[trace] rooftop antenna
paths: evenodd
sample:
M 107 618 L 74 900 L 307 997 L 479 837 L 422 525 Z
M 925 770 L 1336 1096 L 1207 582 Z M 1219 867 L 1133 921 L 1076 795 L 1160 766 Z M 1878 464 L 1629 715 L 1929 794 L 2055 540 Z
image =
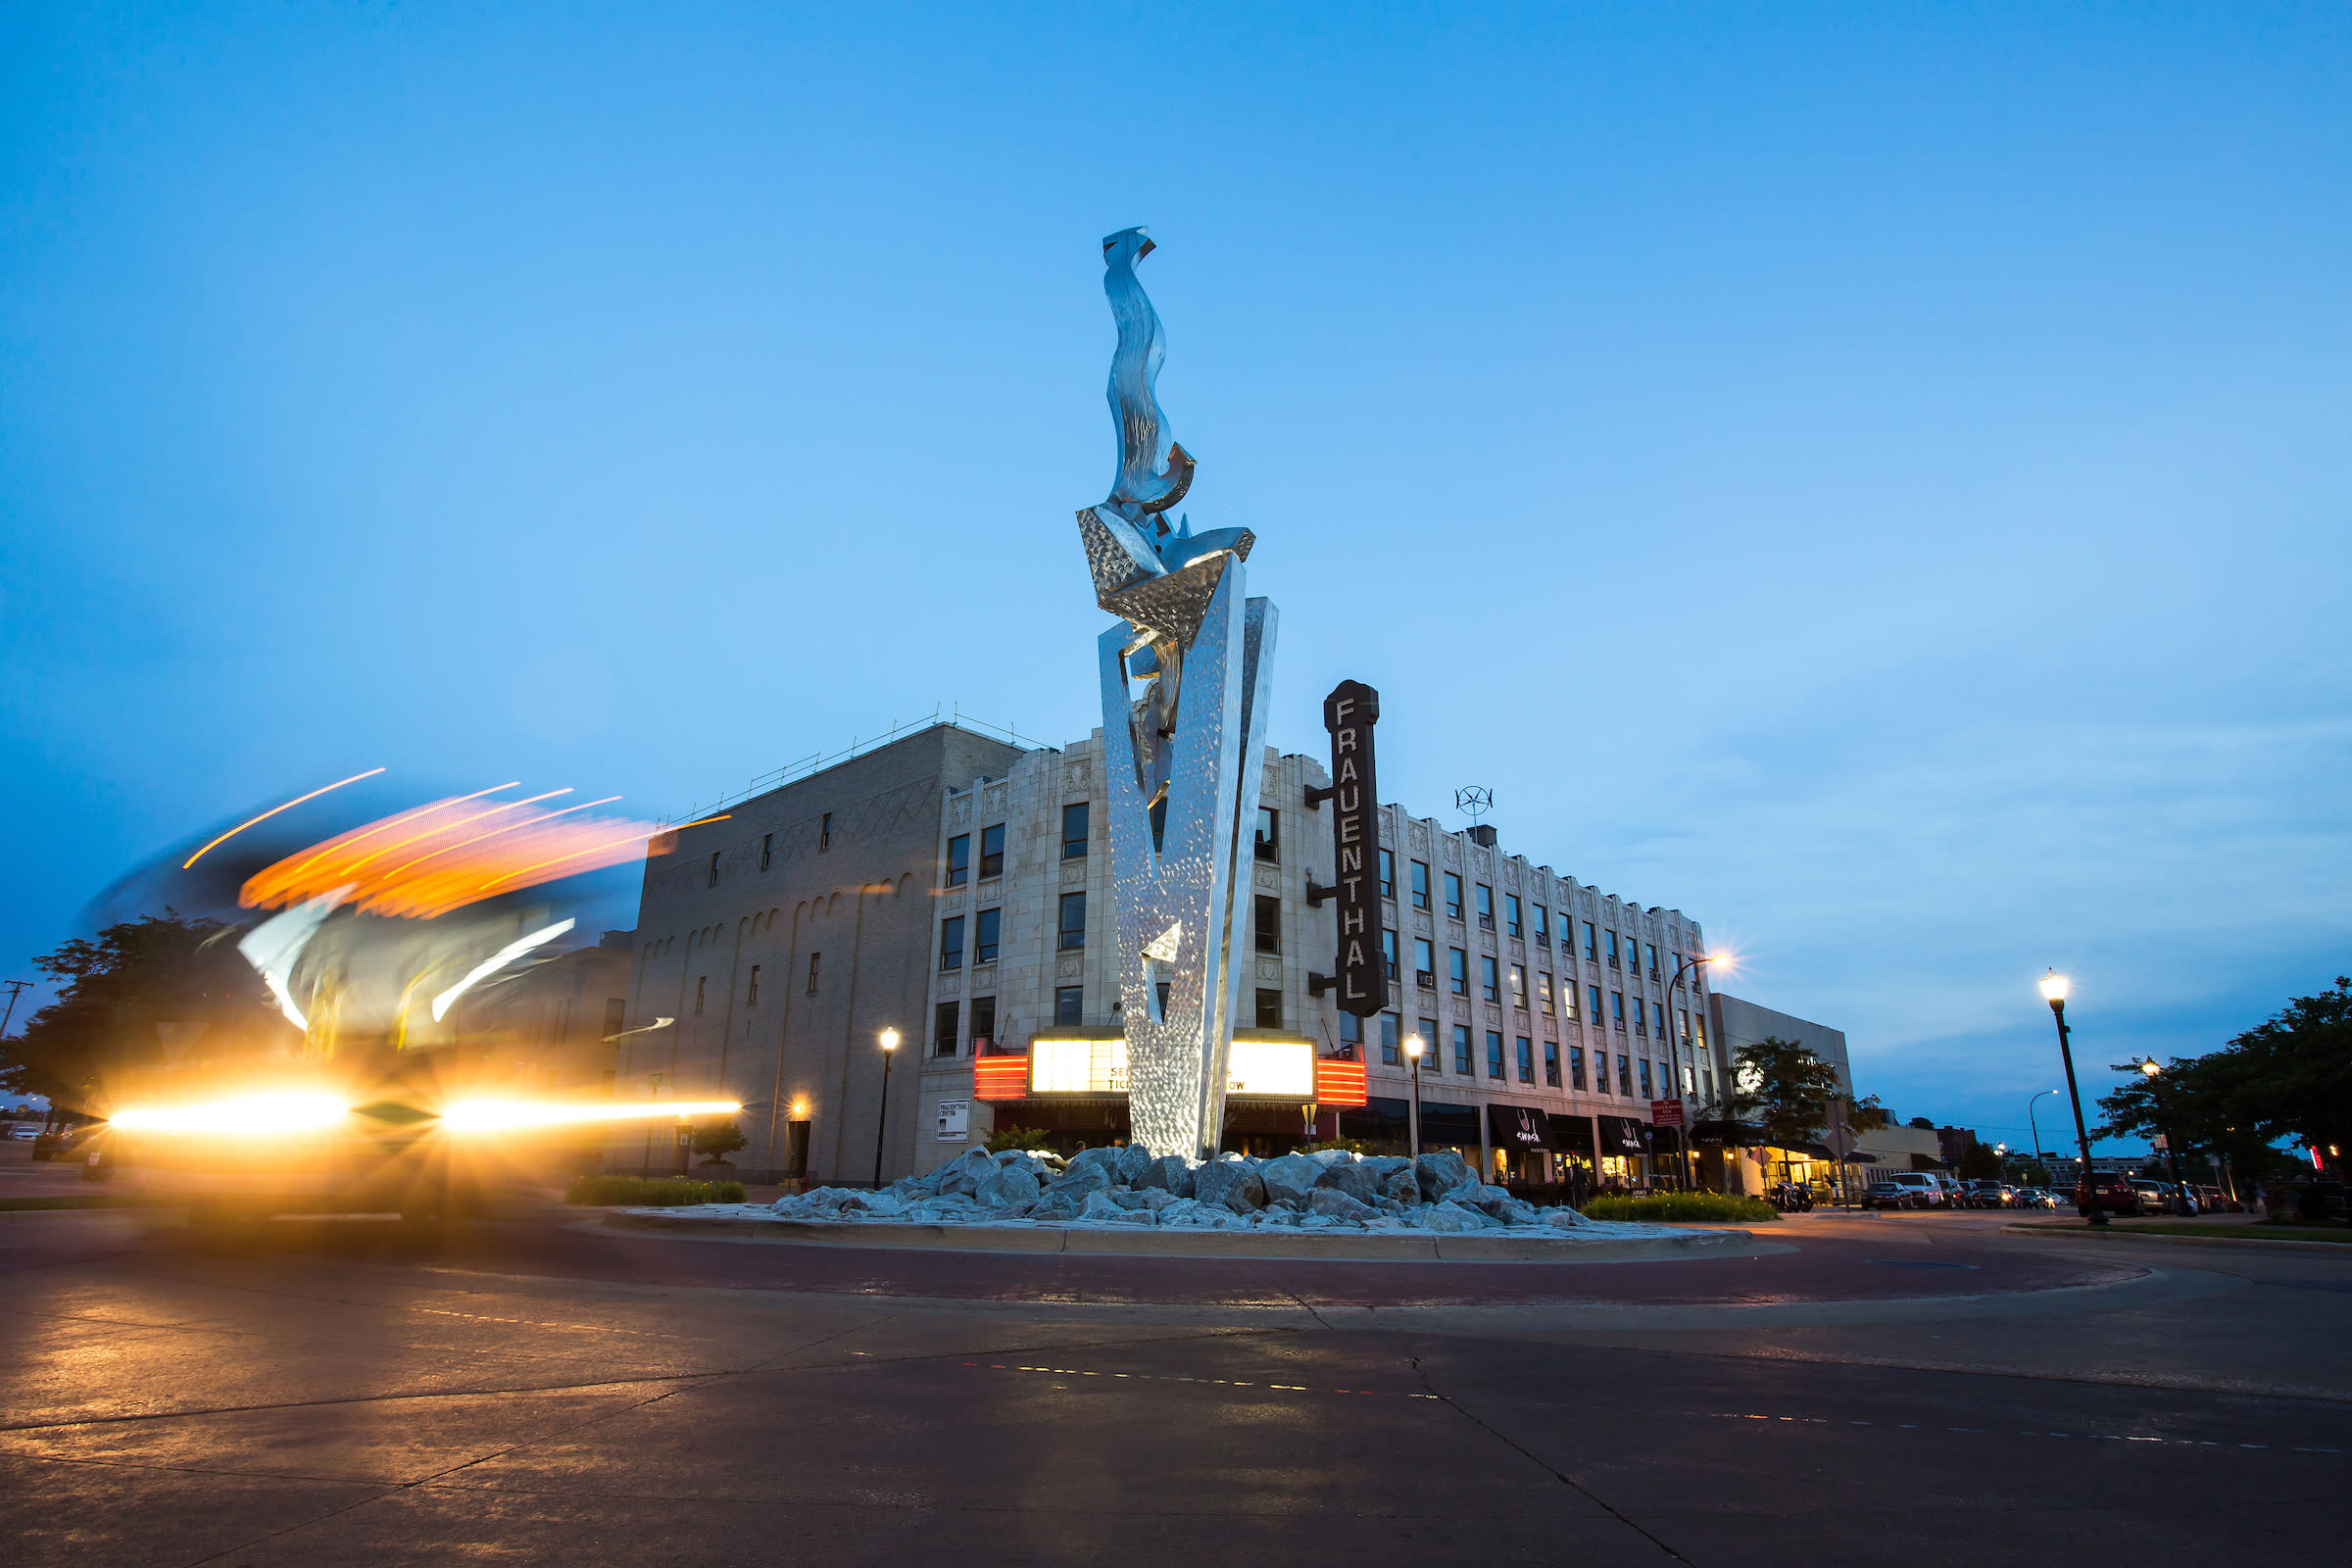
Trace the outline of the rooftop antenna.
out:
M 1456 810 L 1469 816 L 1474 829 L 1479 826 L 1484 815 L 1494 808 L 1494 797 L 1492 789 L 1484 786 L 1471 785 L 1456 789 L 1454 801 Z

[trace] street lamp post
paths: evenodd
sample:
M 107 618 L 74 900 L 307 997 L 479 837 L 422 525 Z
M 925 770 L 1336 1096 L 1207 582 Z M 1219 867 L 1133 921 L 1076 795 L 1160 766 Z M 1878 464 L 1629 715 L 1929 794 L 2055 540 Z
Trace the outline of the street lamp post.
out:
M 888 1089 L 892 1062 L 901 1040 L 899 1031 L 894 1028 L 884 1028 L 879 1037 L 879 1046 L 884 1054 L 884 1065 L 872 1185 L 876 1190 L 880 1189 L 887 1117 Z
M 2105 1227 L 2109 1221 L 2097 1199 L 2097 1190 L 2093 1185 L 2090 1148 L 2080 1100 L 2079 1088 L 2071 1054 L 2070 1030 L 2065 1017 L 2065 1002 L 2070 988 L 2068 980 L 2051 970 L 2038 985 L 2053 1013 L 2059 1040 L 2070 1101 L 2078 1135 L 2082 1190 L 2089 1208 L 2088 1223 L 2094 1227 Z
M 2038 1163 L 2043 1158 L 2034 1110 L 2034 1106 L 2038 1099 L 2046 1095 L 2056 1095 L 2059 1091 L 2053 1089 L 2039 1092 L 2029 1098 L 2029 1121 L 2034 1140 L 2034 1158 Z
M 1716 960 L 1716 954 L 1683 958 L 1664 992 L 1666 1015 L 1661 1021 L 1661 1031 L 1667 1038 L 1669 1053 L 1669 1072 L 1677 1101 L 1686 1104 L 1684 1123 L 1677 1131 L 1684 1171 L 1686 1191 L 1695 1191 L 1695 1169 L 1690 1143 L 1690 1113 L 1681 1083 L 1676 1032 L 1672 1026 L 1674 993 L 1684 982 L 1686 974 L 1695 974 L 1696 970 Z
M 2178 1131 L 2172 1122 L 2161 1092 L 2158 1086 L 2165 1070 L 2161 1064 L 2151 1059 L 2143 1059 L 2138 1065 L 2148 1081 L 2159 1123 L 2165 1136 L 2167 1162 L 2175 1189 L 2175 1201 L 2180 1203 L 2181 1213 L 2186 1214 L 2186 1194 L 2181 1181 L 2179 1157 Z
M 1419 1103 L 1421 1059 L 1428 1046 L 1416 1031 L 1406 1037 L 1402 1045 L 1411 1068 L 1411 1098 L 1408 1109 L 1410 1146 L 1412 1155 L 1416 1163 L 1421 1153 L 1419 1119 Z

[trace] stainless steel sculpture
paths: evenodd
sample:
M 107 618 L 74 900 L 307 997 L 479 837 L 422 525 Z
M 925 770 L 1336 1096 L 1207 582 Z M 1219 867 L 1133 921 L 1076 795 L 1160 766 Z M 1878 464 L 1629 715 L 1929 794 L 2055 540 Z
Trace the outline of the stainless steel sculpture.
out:
M 1165 348 L 1159 319 L 1134 272 L 1153 245 L 1143 228 L 1106 237 L 1104 285 L 1119 334 L 1106 392 L 1120 438 L 1120 463 L 1109 498 L 1076 514 L 1099 604 L 1122 619 L 1100 639 L 1105 770 L 1132 1135 L 1154 1153 L 1211 1158 L 1221 1139 L 1229 1052 L 1242 993 L 1243 932 L 1259 794 L 1277 612 L 1266 599 L 1246 597 L 1245 561 L 1254 541 L 1247 528 L 1192 533 L 1185 518 L 1171 531 L 1163 515 L 1192 485 L 1195 461 L 1168 437 L 1153 386 Z

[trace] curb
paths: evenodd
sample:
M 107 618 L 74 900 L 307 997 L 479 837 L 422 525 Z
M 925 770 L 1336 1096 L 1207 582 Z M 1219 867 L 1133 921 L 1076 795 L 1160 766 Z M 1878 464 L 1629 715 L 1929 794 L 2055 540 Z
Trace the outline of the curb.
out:
M 2352 1257 L 2352 1244 L 2251 1237 L 2194 1236 L 2109 1227 L 2097 1230 L 2087 1226 L 2046 1224 L 2011 1224 L 2003 1226 L 2003 1232 L 2048 1238 L 2069 1237 L 2076 1239 L 2132 1237 L 2139 1240 L 2198 1246 L 2306 1251 Z
M 1474 1234 L 1371 1235 L 1270 1235 L 1212 1231 L 1089 1230 L 980 1225 L 918 1225 L 717 1218 L 612 1210 L 604 1215 L 604 1227 L 674 1236 L 745 1239 L 836 1247 L 1125 1256 L 1237 1257 L 1338 1260 L 1603 1262 L 1743 1254 L 1756 1240 L 1749 1231 L 1714 1230 L 1665 1237 L 1595 1241 Z

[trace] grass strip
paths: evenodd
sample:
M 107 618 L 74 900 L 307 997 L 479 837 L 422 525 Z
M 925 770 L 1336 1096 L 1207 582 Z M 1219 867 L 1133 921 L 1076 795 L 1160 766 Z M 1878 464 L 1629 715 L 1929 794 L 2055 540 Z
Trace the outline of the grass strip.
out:
M 166 1206 L 152 1200 L 108 1194 L 57 1195 L 0 1199 L 0 1212 L 111 1208 L 137 1206 Z
M 701 1181 L 682 1178 L 652 1178 L 636 1176 L 597 1175 L 578 1178 L 564 1196 L 567 1203 L 597 1206 L 676 1206 L 709 1203 L 739 1203 L 745 1200 L 745 1189 L 739 1181 Z

